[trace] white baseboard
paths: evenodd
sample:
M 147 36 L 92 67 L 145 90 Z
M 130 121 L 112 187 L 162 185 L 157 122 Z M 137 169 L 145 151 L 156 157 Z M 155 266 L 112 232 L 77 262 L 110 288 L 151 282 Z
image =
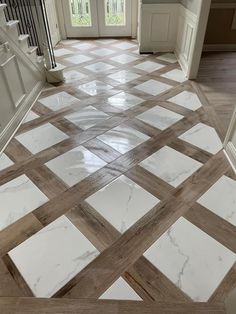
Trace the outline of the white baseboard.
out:
M 203 51 L 208 52 L 221 52 L 228 51 L 228 52 L 232 51 L 232 52 L 236 51 L 236 44 L 206 44 L 205 46 L 204 44 Z
M 11 120 L 5 128 L 0 135 L 0 153 L 4 150 L 19 128 L 26 115 L 28 112 L 33 106 L 35 102 L 39 96 L 42 90 L 45 83 L 44 81 L 39 81 L 31 92 L 31 93 L 26 96 L 18 111 L 15 114 Z
M 225 150 L 225 152 L 231 164 L 233 169 L 235 172 L 236 174 L 236 148 L 233 144 L 232 142 L 229 142 L 226 147 Z

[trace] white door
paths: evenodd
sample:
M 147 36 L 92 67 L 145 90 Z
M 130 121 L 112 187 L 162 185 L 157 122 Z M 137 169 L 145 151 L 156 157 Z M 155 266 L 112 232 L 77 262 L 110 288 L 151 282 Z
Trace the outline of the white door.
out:
M 63 0 L 65 24 L 67 36 L 68 38 L 75 37 L 107 37 L 132 36 L 132 0 Z

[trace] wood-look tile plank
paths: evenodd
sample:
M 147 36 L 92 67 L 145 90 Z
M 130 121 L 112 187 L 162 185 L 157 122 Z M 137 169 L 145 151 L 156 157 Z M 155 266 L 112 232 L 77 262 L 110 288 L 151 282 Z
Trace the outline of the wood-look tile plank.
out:
M 23 298 L 0 298 L 0 309 L 3 314 L 27 314 L 25 313 L 34 314 L 34 313 L 41 314 L 51 313 L 58 314 L 67 314 L 71 313 L 82 314 L 86 313 L 91 314 L 97 313 L 98 314 L 154 314 L 190 314 L 188 313 L 197 314 L 226 314 L 225 306 L 221 303 L 214 304 L 200 303 L 185 304 L 179 303 L 150 303 L 130 301 L 107 301 L 85 300 L 49 299 Z
M 191 209 L 185 214 L 185 218 L 205 232 L 235 253 L 236 253 L 236 227 L 229 223 L 225 220 L 205 208 L 199 204 L 195 203 Z

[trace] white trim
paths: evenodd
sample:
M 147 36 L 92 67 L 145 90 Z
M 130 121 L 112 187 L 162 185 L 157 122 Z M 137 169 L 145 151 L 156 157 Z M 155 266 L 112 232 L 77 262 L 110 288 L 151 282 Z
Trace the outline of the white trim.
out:
M 204 51 L 236 51 L 236 44 L 206 44 L 208 45 L 204 45 L 203 50 Z
M 231 141 L 235 135 L 236 133 L 236 107 L 235 109 L 229 127 L 224 143 L 224 147 L 228 157 L 230 159 L 232 166 L 233 164 L 234 169 L 236 169 L 236 148 L 235 144 Z
M 234 145 L 232 144 L 234 143 L 229 142 L 226 147 L 224 151 L 232 167 L 232 168 L 236 174 L 236 149 Z
M 4 129 L 0 135 L 0 153 L 4 150 L 19 128 L 23 121 L 26 115 L 31 109 L 39 96 L 45 83 L 44 81 L 39 81 L 29 95 L 26 96 L 20 108 L 15 114 L 11 120 L 8 124 Z

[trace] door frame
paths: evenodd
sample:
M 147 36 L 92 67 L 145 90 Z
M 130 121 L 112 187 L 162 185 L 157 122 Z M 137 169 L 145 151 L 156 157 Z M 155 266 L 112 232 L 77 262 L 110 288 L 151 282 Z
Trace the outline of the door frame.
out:
M 56 0 L 55 3 L 58 16 L 59 26 L 61 37 L 63 40 L 67 39 L 67 33 L 65 23 L 65 16 L 63 8 L 63 2 L 68 1 L 66 0 Z M 131 1 L 132 9 L 132 17 L 131 24 L 132 28 L 131 32 L 131 36 L 134 40 L 137 36 L 138 22 L 138 11 L 140 0 L 129 0 L 127 1 Z

